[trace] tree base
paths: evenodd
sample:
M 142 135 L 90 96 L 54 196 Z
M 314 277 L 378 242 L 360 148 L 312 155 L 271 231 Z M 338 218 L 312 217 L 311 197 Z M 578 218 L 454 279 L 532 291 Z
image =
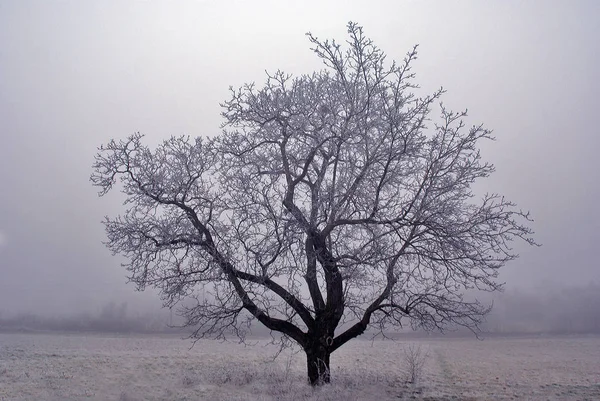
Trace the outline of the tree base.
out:
M 331 379 L 330 366 L 330 353 L 323 347 L 318 347 L 317 349 L 311 350 L 306 350 L 307 358 L 308 381 L 310 385 L 317 386 L 330 383 Z

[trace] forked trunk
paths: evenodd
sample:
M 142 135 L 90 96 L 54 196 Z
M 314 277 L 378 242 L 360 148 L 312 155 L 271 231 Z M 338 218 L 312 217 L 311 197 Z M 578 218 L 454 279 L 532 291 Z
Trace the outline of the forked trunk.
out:
M 305 350 L 307 357 L 308 382 L 313 386 L 329 383 L 331 378 L 330 373 L 330 352 L 323 346 L 319 345 L 312 348 L 306 349 Z

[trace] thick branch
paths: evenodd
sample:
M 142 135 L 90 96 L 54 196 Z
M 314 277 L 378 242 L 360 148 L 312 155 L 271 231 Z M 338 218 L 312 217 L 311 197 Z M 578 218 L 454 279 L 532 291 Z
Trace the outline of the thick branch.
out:
M 281 286 L 269 278 L 262 277 L 258 276 L 238 270 L 234 270 L 234 274 L 237 278 L 265 286 L 280 297 L 297 312 L 306 325 L 310 330 L 314 325 L 314 320 L 308 310 L 303 303 Z

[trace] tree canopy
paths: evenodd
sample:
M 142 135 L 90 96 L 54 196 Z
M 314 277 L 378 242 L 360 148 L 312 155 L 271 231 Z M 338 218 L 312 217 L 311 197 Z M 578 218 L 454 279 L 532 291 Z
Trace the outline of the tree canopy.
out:
M 113 140 L 98 150 L 91 179 L 104 196 L 118 181 L 126 198 L 124 215 L 105 219 L 109 249 L 126 257 L 130 280 L 141 289 L 150 286 L 158 288 L 167 306 L 195 296 L 198 301 L 181 309 L 196 337 L 221 337 L 230 330 L 243 337 L 252 318 L 294 340 L 307 352 L 310 383 L 329 379 L 329 355 L 371 325 L 379 329 L 407 324 L 431 330 L 454 324 L 476 329 L 490 307 L 462 297 L 467 288 L 494 292 L 502 287 L 497 281 L 499 268 L 517 256 L 509 244 L 514 238 L 533 244 L 529 215 L 499 194 L 473 195 L 471 184 L 490 175 L 495 167 L 481 159 L 478 143 L 493 137 L 483 125 L 465 126 L 466 112 L 452 112 L 440 104 L 443 88 L 423 98 L 416 95 L 412 64 L 418 55 L 416 45 L 400 63 L 386 61 L 385 54 L 368 39 L 359 25 L 349 22 L 346 46 L 308 34 L 314 52 L 324 63 L 325 69 L 294 78 L 280 71 L 268 75 L 264 85 L 247 84 L 231 91 L 231 98 L 222 104 L 223 130 L 220 135 L 194 138 L 172 136 L 153 150 L 145 145 L 139 132 L 123 140 Z M 430 116 L 434 106 L 440 117 Z

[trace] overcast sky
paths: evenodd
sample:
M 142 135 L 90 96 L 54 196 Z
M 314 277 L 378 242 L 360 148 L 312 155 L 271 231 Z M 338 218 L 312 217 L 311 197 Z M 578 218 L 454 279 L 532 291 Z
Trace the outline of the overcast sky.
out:
M 249 81 L 264 82 L 264 70 L 280 69 L 297 75 L 322 68 L 304 35 L 308 30 L 318 37 L 345 40 L 345 26 L 349 19 L 363 25 L 367 35 L 392 58 L 400 60 L 415 43 L 420 44 L 420 57 L 413 66 L 424 92 L 443 86 L 448 90 L 443 102 L 452 109 L 469 109 L 470 123 L 483 123 L 494 131 L 498 141 L 484 145 L 484 156 L 497 166 L 497 173 L 477 189 L 502 193 L 532 214 L 541 249 L 515 244 L 522 257 L 505 268 L 501 276 L 509 288 L 538 288 L 543 285 L 580 285 L 592 280 L 600 283 L 600 265 L 598 261 L 600 179 L 598 114 L 600 110 L 600 2 L 594 1 L 315 1 L 219 1 L 169 2 L 0 0 L 0 311 L 44 313 L 94 311 L 110 300 L 138 305 L 158 305 L 155 294 L 135 294 L 133 285 L 125 285 L 126 272 L 101 242 L 105 238 L 101 218 L 122 211 L 118 194 L 99 199 L 88 180 L 97 145 L 141 131 L 154 143 L 171 135 L 217 135 L 221 121 L 219 103 L 227 99 L 229 85 L 238 86 Z

